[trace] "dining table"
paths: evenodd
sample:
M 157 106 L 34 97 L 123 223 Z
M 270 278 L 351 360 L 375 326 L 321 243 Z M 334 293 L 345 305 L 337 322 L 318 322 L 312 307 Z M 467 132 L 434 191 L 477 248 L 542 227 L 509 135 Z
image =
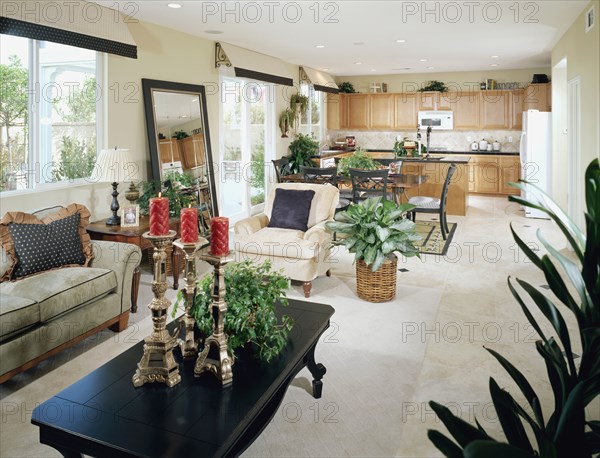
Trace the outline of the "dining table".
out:
M 427 181 L 428 176 L 426 175 L 398 173 L 389 173 L 387 183 L 392 192 L 392 195 L 396 204 L 400 205 L 403 201 L 404 196 L 404 202 L 408 202 L 408 197 L 406 194 L 406 190 L 412 188 L 417 187 Z M 337 175 L 337 184 L 340 189 L 352 189 L 351 177 L 343 175 Z M 281 176 L 282 182 L 304 182 L 303 174 L 298 173 Z

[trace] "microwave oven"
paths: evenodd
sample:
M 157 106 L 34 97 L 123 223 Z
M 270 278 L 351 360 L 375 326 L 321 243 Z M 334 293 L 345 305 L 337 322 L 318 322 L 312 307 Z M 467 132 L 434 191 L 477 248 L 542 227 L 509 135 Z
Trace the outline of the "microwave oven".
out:
M 453 111 L 418 111 L 418 123 L 421 128 L 426 128 L 431 125 L 432 130 L 453 130 Z

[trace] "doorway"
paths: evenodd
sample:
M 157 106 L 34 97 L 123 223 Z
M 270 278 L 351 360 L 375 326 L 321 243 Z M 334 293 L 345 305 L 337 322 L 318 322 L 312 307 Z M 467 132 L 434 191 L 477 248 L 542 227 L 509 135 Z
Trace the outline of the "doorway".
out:
M 567 88 L 567 145 L 568 167 L 568 181 L 567 204 L 568 214 L 579 227 L 583 227 L 584 222 L 583 213 L 582 201 L 584 193 L 581 176 L 582 172 L 581 165 L 581 108 L 580 77 L 578 76 L 568 81 Z

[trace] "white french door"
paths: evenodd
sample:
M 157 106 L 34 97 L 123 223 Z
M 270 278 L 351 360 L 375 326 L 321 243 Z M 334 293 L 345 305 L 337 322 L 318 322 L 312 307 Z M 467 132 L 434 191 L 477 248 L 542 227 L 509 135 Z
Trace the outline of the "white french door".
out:
M 228 217 L 234 222 L 263 210 L 266 192 L 265 187 L 265 179 L 269 162 L 274 156 L 274 108 L 273 85 L 244 79 L 223 77 L 222 81 L 220 145 L 221 214 Z

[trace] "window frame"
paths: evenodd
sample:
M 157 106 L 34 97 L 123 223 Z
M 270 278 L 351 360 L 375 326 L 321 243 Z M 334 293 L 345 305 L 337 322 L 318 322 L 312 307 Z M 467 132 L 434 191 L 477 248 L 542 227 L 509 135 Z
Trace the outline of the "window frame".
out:
M 41 176 L 47 164 L 41 165 L 41 132 L 40 128 L 41 120 L 41 102 L 37 102 L 36 98 L 42 96 L 37 91 L 41 91 L 40 74 L 40 40 L 22 37 L 23 39 L 28 41 L 28 55 L 27 60 L 29 77 L 28 88 L 28 108 L 31 114 L 28 123 L 28 135 L 27 162 L 25 168 L 28 178 L 33 176 L 33 180 L 29 180 L 27 189 L 21 189 L 0 191 L 0 197 L 9 197 L 63 189 L 67 187 L 76 187 L 85 186 L 95 183 L 88 177 L 69 179 L 53 182 L 43 182 Z M 95 55 L 95 75 L 97 87 L 100 88 L 101 94 L 96 101 L 96 149 L 97 155 L 107 140 L 106 126 L 107 98 L 101 95 L 106 93 L 106 87 L 107 53 L 94 51 Z

